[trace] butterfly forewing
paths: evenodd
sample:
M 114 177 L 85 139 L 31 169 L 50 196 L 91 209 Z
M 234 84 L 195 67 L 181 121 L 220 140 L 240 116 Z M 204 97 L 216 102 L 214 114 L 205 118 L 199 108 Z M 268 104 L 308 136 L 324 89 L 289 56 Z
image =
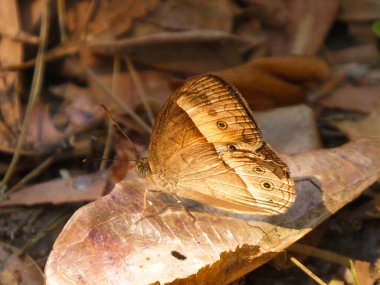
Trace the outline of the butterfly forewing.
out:
M 206 140 L 210 142 L 225 142 L 244 141 L 251 144 L 254 147 L 260 147 L 262 142 L 260 131 L 253 119 L 251 112 L 249 108 L 236 89 L 222 80 L 217 80 L 212 76 L 205 76 L 194 80 L 189 81 L 179 90 L 176 102 L 181 109 L 185 110 L 195 125 Z

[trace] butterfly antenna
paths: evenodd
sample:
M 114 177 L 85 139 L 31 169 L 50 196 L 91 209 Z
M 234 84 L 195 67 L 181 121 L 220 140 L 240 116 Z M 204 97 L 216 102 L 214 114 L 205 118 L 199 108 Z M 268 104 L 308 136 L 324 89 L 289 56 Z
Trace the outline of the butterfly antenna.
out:
M 117 127 L 117 128 L 120 132 L 128 141 L 133 148 L 138 158 L 136 161 L 138 161 L 142 160 L 142 157 L 140 153 L 137 149 L 135 145 L 129 137 L 119 125 L 114 119 L 111 113 L 104 104 L 100 104 L 103 109 L 104 109 L 107 114 L 113 125 Z
M 135 159 L 130 159 L 126 160 L 116 159 L 98 158 L 94 158 L 88 159 L 89 158 L 84 158 L 83 160 L 82 158 L 82 163 L 85 164 L 91 161 L 129 161 L 127 162 L 132 161 L 137 162 L 141 160 Z

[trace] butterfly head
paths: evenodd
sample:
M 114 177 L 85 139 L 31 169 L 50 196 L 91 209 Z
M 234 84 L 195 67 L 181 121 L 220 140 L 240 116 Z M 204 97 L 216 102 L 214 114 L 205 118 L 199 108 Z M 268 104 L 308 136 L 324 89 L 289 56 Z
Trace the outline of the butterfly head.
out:
M 149 165 L 148 158 L 144 157 L 140 158 L 136 161 L 136 171 L 138 175 L 139 176 L 143 178 L 147 177 L 151 172 Z

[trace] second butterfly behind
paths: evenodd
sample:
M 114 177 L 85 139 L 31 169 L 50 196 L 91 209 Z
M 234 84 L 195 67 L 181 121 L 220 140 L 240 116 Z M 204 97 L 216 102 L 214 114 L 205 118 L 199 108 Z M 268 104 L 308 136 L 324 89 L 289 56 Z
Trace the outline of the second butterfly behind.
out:
M 188 81 L 171 96 L 158 114 L 153 130 L 148 152 L 148 171 L 160 190 L 166 192 L 174 194 L 180 197 L 193 200 L 228 211 L 242 213 L 272 215 L 286 212 L 291 206 L 295 199 L 295 193 L 294 182 L 290 175 L 287 167 L 267 144 L 263 142 L 261 133 L 252 116 L 252 112 L 239 92 L 232 86 L 220 78 L 211 75 L 193 77 Z

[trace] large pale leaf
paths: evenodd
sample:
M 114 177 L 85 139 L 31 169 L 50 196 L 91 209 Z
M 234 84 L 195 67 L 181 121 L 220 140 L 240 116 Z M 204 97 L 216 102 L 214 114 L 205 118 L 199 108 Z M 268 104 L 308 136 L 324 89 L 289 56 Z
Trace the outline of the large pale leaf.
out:
M 339 148 L 314 151 L 285 158 L 294 177 L 299 178 L 296 184 L 297 196 L 295 204 L 286 214 L 278 216 L 261 217 L 253 215 L 243 217 L 198 207 L 190 209 L 197 220 L 194 225 L 181 207 L 170 207 L 158 215 L 139 221 L 143 207 L 144 190 L 153 190 L 155 186 L 142 179 L 130 179 L 118 184 L 110 194 L 99 200 L 80 209 L 67 224 L 57 240 L 46 266 L 47 284 L 150 284 L 154 282 L 180 284 L 227 284 L 266 262 L 310 231 L 318 224 L 355 198 L 380 176 L 380 139 L 355 141 Z M 165 208 L 170 203 L 162 199 L 163 194 L 148 192 L 148 209 L 154 212 Z

